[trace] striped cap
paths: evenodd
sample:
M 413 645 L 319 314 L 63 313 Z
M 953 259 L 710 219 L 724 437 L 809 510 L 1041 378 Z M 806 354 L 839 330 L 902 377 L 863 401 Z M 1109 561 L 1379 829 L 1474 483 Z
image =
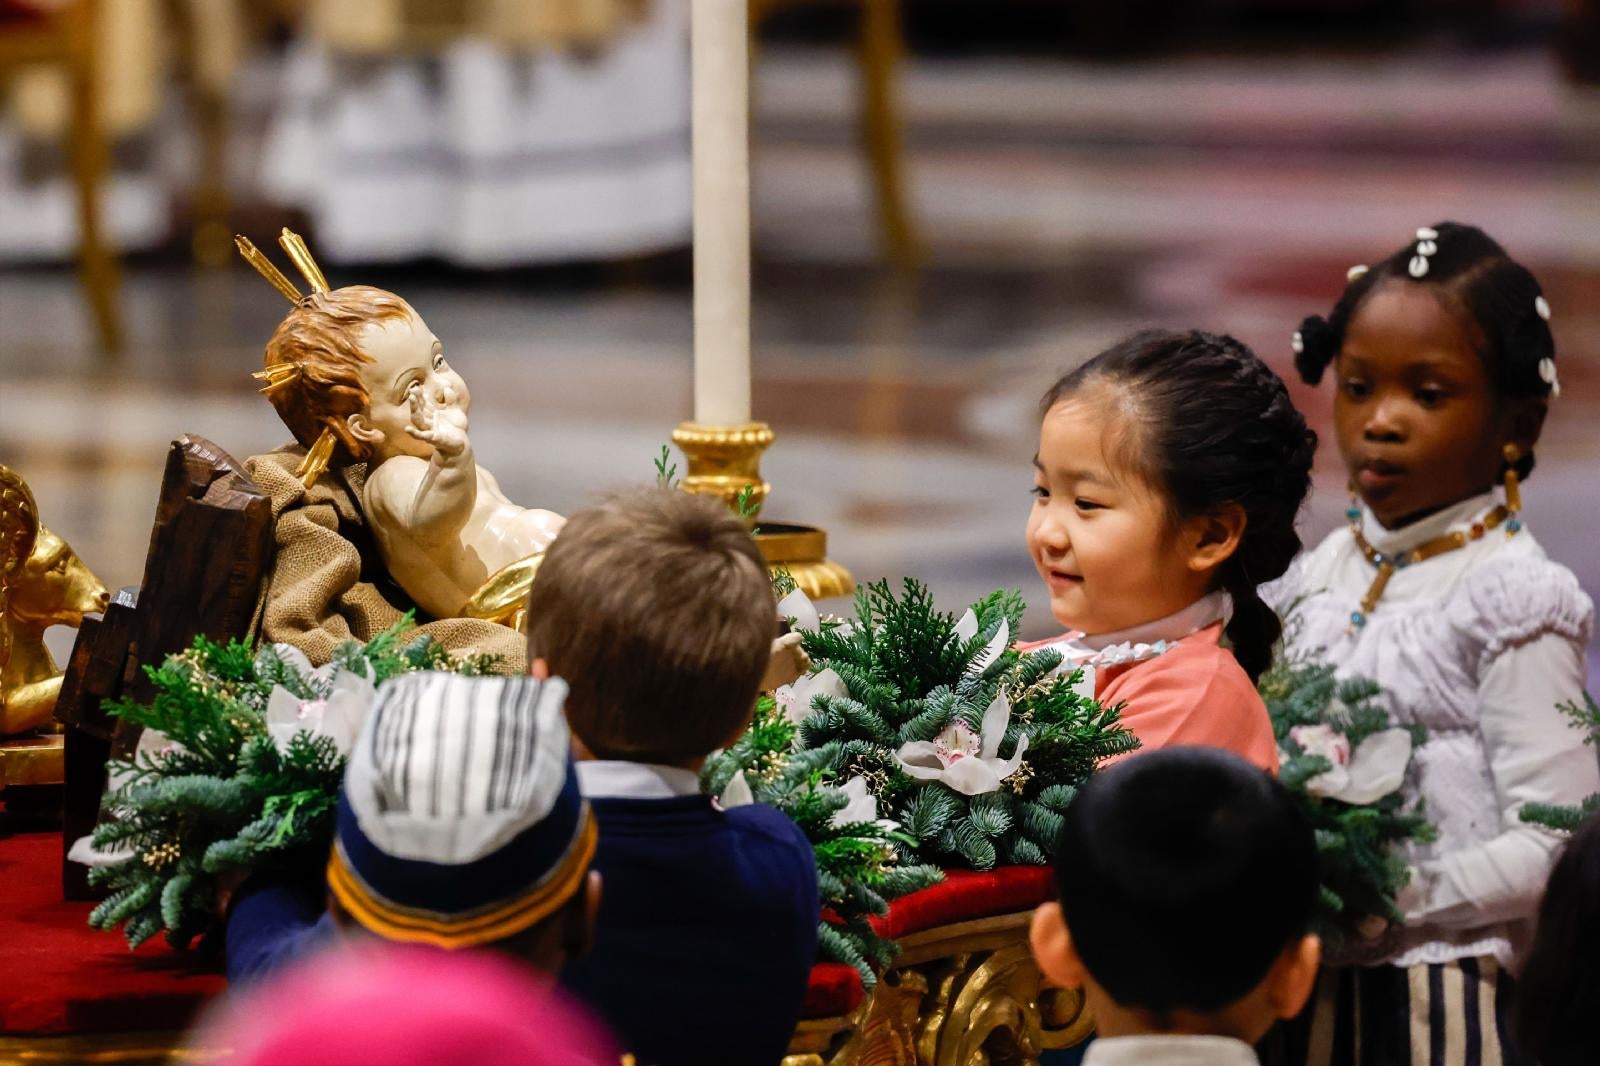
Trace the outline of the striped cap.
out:
M 589 808 L 578 791 L 563 708 L 567 687 L 560 679 L 541 681 L 528 677 L 467 677 L 443 673 L 411 673 L 385 682 L 352 750 L 338 807 L 336 840 L 327 871 L 330 890 L 354 921 L 384 939 L 458 949 L 511 937 L 553 913 L 583 885 L 598 836 Z

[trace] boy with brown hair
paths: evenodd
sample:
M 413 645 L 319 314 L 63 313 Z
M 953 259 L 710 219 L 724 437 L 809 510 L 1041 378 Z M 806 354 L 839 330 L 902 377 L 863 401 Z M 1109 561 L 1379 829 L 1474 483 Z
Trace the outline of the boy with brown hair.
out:
M 744 524 L 715 499 L 662 488 L 619 495 L 573 515 L 546 555 L 529 600 L 528 655 L 536 675 L 559 675 L 572 687 L 565 706 L 573 735 L 580 786 L 600 826 L 595 865 L 606 883 L 591 954 L 566 966 L 561 980 L 605 1018 L 640 1062 L 669 1066 L 706 1062 L 708 1029 L 685 1023 L 716 1007 L 714 1061 L 731 1064 L 778 1062 L 797 1020 L 815 951 L 819 903 L 813 851 L 798 827 L 779 811 L 759 804 L 723 811 L 699 791 L 698 773 L 708 753 L 733 741 L 747 727 L 772 648 L 776 611 L 766 567 Z

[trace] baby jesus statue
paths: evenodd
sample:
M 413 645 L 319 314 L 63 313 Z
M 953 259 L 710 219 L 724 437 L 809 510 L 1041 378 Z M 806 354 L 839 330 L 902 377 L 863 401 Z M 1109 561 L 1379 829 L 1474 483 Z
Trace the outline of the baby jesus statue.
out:
M 520 507 L 507 498 L 491 473 L 477 465 L 468 433 L 469 389 L 446 360 L 442 344 L 406 300 L 382 289 L 357 285 L 330 291 L 300 238 L 286 231 L 282 242 L 314 290 L 305 297 L 245 239 L 239 239 L 241 253 L 296 304 L 266 346 L 263 391 L 307 454 L 297 473 L 308 487 L 334 462 L 366 464 L 359 504 L 388 574 L 421 609 L 436 618 L 457 618 L 493 575 L 546 549 L 565 521 L 552 511 Z
M 316 662 L 327 662 L 342 640 L 369 640 L 399 620 L 403 604 L 383 588 L 385 575 L 369 565 L 373 545 L 392 581 L 431 618 L 421 628 L 451 652 L 493 654 L 507 673 L 525 668 L 525 639 L 504 625 L 517 625 L 539 558 L 566 521 L 550 511 L 519 507 L 504 495 L 492 473 L 477 465 L 468 434 L 469 388 L 446 360 L 442 345 L 408 302 L 391 292 L 360 285 L 331 290 L 300 237 L 285 230 L 279 241 L 313 290 L 305 296 L 244 237 L 236 239 L 241 254 L 294 305 L 267 344 L 263 370 L 254 375 L 299 446 L 251 458 L 246 468 L 273 502 L 275 553 L 262 611 L 262 637 L 296 646 Z M 776 636 L 764 688 L 773 689 L 803 675 L 808 664 L 796 633 Z

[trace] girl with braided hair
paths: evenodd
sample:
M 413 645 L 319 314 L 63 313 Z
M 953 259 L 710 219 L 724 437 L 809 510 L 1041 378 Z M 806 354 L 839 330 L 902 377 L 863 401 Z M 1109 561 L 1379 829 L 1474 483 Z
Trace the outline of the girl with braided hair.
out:
M 1268 666 L 1281 629 L 1277 615 L 1258 596 L 1257 583 L 1281 576 L 1301 547 L 1294 520 L 1308 489 L 1315 437 L 1290 402 L 1284 383 L 1245 346 L 1232 338 L 1199 332 L 1152 331 L 1130 336 L 1060 379 L 1045 395 L 1027 544 L 1050 594 L 1052 614 L 1071 631 L 1065 638 L 1030 646 L 1058 648 L 1065 656 L 1062 671 L 1083 668 L 1082 688 L 1106 704 L 1125 703 L 1122 719 L 1148 749 L 1178 744 L 1228 748 L 1267 770 L 1277 770 L 1277 751 L 1271 723 L 1253 682 Z
M 1402 895 L 1405 920 L 1348 953 L 1345 966 L 1327 972 L 1300 1037 L 1310 1042 L 1312 1062 L 1522 1062 L 1505 1040 L 1509 977 L 1531 942 L 1538 903 L 1559 843 L 1556 835 L 1520 820 L 1526 802 L 1573 804 L 1600 787 L 1600 768 L 1557 707 L 1582 697 L 1594 607 L 1570 571 L 1548 559 L 1522 522 L 1521 495 L 1551 398 L 1560 393 L 1547 303 L 1534 276 L 1478 228 L 1447 222 L 1417 230 L 1414 239 L 1371 268 L 1355 267 L 1330 315 L 1305 319 L 1294 340 L 1297 368 L 1310 385 L 1332 370 L 1337 444 L 1352 479 L 1349 524 L 1299 559 L 1267 596 L 1289 612 L 1287 654 L 1323 657 L 1345 674 L 1374 678 L 1396 723 L 1424 729 L 1401 792 L 1408 807 L 1419 802 L 1439 830 L 1436 842 L 1411 846 L 1412 882 Z

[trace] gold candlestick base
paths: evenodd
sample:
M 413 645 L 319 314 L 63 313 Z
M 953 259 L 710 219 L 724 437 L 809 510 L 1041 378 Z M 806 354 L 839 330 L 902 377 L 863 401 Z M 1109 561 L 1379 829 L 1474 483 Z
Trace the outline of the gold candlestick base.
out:
M 731 509 L 746 486 L 752 487 L 751 499 L 758 512 L 771 488 L 758 471 L 761 455 L 774 441 L 774 433 L 764 422 L 725 427 L 683 422 L 673 433 L 673 440 L 687 457 L 687 471 L 681 482 L 683 490 L 719 496 Z M 799 524 L 762 521 L 754 524 L 753 533 L 770 569 L 785 568 L 801 590 L 814 600 L 845 596 L 854 592 L 855 582 L 847 569 L 826 557 L 826 532 L 818 528 Z
M 750 499 L 758 512 L 771 486 L 761 478 L 759 470 L 760 457 L 775 439 L 768 424 L 755 422 L 737 426 L 715 426 L 684 422 L 673 431 L 672 439 L 685 455 L 689 466 L 681 484 L 686 491 L 719 496 L 732 510 L 740 493 L 748 486 L 754 488 Z

